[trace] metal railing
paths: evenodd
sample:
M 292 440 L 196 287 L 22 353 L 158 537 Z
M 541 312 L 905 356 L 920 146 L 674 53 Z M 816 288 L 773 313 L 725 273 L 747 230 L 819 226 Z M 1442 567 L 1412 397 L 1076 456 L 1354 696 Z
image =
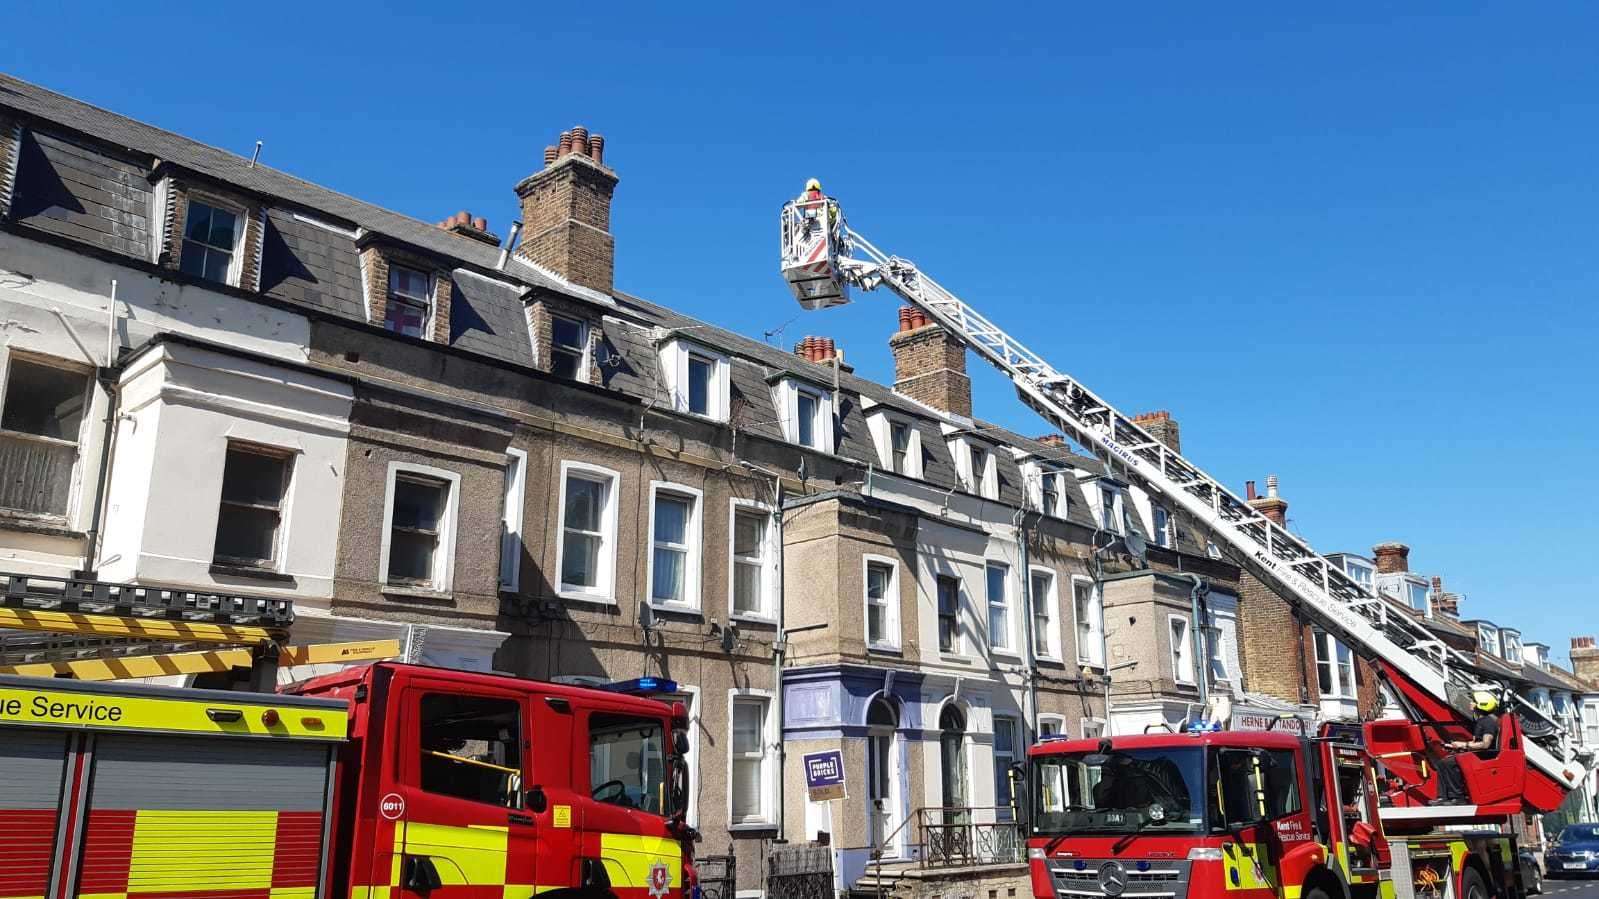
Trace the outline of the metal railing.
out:
M 924 808 L 918 810 L 917 815 L 922 848 L 921 861 L 923 868 L 960 867 L 1021 862 L 1025 855 L 1020 825 L 1014 820 L 1001 820 L 1012 815 L 1012 809 L 991 807 L 981 808 L 960 807 L 956 808 Z

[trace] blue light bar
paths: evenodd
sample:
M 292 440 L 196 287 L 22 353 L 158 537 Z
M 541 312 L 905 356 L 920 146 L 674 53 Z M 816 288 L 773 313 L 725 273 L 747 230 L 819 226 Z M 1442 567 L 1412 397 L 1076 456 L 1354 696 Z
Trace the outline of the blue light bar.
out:
M 629 680 L 613 682 L 602 686 L 601 689 L 632 695 L 670 694 L 678 691 L 678 684 L 674 680 L 651 676 L 647 676 Z

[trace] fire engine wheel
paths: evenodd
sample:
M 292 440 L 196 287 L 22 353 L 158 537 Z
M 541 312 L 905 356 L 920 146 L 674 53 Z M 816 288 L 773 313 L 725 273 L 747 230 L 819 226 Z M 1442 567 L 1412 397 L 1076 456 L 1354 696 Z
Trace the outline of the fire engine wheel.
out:
M 1468 866 L 1462 874 L 1462 882 L 1461 895 L 1462 899 L 1488 899 L 1489 895 L 1484 880 L 1476 868 Z

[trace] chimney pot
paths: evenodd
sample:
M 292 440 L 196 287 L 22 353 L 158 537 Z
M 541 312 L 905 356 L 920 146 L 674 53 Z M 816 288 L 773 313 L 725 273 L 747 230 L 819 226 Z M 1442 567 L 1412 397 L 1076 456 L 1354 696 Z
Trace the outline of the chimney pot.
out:
M 1443 590 L 1443 584 L 1441 576 L 1432 576 L 1431 581 L 1432 591 L 1436 593 L 1441 593 Z
M 1256 483 L 1252 480 L 1245 481 L 1246 493 L 1246 500 L 1253 500 L 1257 498 L 1256 489 Z
M 602 135 L 594 134 L 589 137 L 588 149 L 589 155 L 592 160 L 603 165 L 603 156 L 605 139 Z
M 571 143 L 573 151 L 581 154 L 586 155 L 588 151 L 588 130 L 585 126 L 577 125 L 571 131 Z
M 472 225 L 476 230 L 483 231 L 488 231 L 488 224 L 486 218 L 482 217 L 477 217 L 472 220 Z
M 563 157 L 572 151 L 572 133 L 569 131 L 563 131 L 560 135 L 558 146 L 558 155 Z
M 558 150 L 556 146 L 548 146 L 544 149 L 543 158 L 543 162 L 546 167 L 554 163 L 557 160 Z
M 912 311 L 911 307 L 905 306 L 901 306 L 898 311 L 899 331 L 905 331 L 910 329 L 910 324 Z
M 1272 474 L 1267 476 L 1267 493 L 1268 497 L 1276 498 L 1278 495 L 1278 481 L 1276 475 Z

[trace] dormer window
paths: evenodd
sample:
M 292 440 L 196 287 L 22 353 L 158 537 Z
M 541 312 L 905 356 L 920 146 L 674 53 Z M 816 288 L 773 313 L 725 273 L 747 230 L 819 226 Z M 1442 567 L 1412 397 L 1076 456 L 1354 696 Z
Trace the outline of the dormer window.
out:
M 406 336 L 421 338 L 425 336 L 432 303 L 431 277 L 427 272 L 392 264 L 389 268 L 388 293 L 385 310 L 384 325 L 387 330 Z
M 1431 613 L 1430 591 L 1426 584 L 1411 582 L 1407 582 L 1408 599 L 1412 608 L 1430 617 Z
M 1346 574 L 1359 585 L 1369 591 L 1373 590 L 1375 570 L 1372 566 L 1361 561 L 1345 557 L 1344 562 L 1344 569 Z
M 729 404 L 729 361 L 727 357 L 674 338 L 661 346 L 660 359 L 662 375 L 676 410 L 719 421 L 727 421 Z
M 951 443 L 951 451 L 957 463 L 957 471 L 963 486 L 968 492 L 990 499 L 997 499 L 999 494 L 998 487 L 997 467 L 993 453 L 986 447 L 967 437 L 961 437 Z
M 1519 632 L 1508 630 L 1501 631 L 1502 640 L 1503 658 L 1508 662 L 1519 665 L 1523 663 L 1523 651 L 1521 639 Z
M 1041 475 L 1040 500 L 1040 510 L 1043 514 L 1055 517 L 1063 517 L 1062 494 L 1060 487 L 1061 474 L 1057 472 L 1045 472 Z
M 556 377 L 574 380 L 583 380 L 587 370 L 588 325 L 580 320 L 560 315 L 551 315 L 550 371 Z
M 1125 534 L 1125 522 L 1122 491 L 1115 485 L 1101 480 L 1092 493 L 1094 500 L 1097 523 L 1102 530 L 1118 534 Z
M 1069 501 L 1066 491 L 1066 473 L 1051 463 L 1035 460 L 1022 462 L 1023 478 L 1030 505 L 1046 516 L 1065 518 L 1068 512 Z
M 1480 649 L 1485 653 L 1495 656 L 1501 656 L 1501 649 L 1498 629 L 1487 623 L 1478 623 L 1478 640 Z
M 1170 514 L 1166 508 L 1158 504 L 1154 504 L 1152 508 L 1152 524 L 1154 532 L 1151 536 L 1155 545 L 1168 548 L 1172 546 L 1172 530 Z
M 222 284 L 237 285 L 239 280 L 239 250 L 244 230 L 242 226 L 243 210 L 197 199 L 188 199 L 179 268 L 186 273 Z
M 867 423 L 880 463 L 885 469 L 907 477 L 918 478 L 923 477 L 921 434 L 912 421 L 888 412 L 881 407 L 874 407 L 868 413 Z
M 833 415 L 833 398 L 830 392 L 793 378 L 786 378 L 778 384 L 774 397 L 779 410 L 786 439 L 795 444 L 828 453 L 834 452 Z

